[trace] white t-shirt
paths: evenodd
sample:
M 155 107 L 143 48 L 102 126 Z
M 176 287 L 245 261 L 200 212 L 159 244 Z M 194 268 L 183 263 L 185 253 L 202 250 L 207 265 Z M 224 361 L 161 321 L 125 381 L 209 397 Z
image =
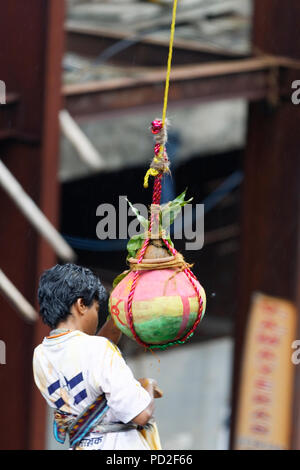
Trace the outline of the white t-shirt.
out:
M 146 408 L 150 404 L 151 398 L 149 394 L 134 377 L 121 355 L 119 349 L 104 337 L 96 336 L 90 336 L 78 330 L 51 337 L 45 337 L 42 343 L 34 349 L 33 364 L 34 380 L 47 402 L 51 407 L 77 416 L 101 394 L 105 393 L 109 409 L 103 419 L 102 423 L 112 423 L 119 422 L 128 423 Z M 145 440 L 137 430 L 133 430 L 103 434 L 93 432 L 87 435 L 78 447 L 86 449 L 117 450 L 148 450 L 149 447 Z

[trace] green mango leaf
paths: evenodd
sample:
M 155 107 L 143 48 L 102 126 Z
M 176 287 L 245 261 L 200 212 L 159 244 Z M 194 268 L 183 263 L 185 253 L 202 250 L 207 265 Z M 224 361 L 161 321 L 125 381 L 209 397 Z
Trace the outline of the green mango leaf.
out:
M 127 259 L 131 257 L 135 258 L 137 252 L 142 246 L 145 240 L 144 235 L 145 234 L 138 234 L 136 235 L 135 235 L 128 241 L 127 246 L 128 255 Z
M 170 202 L 174 203 L 179 202 L 184 202 L 186 193 L 188 188 L 186 188 L 183 192 L 172 201 Z
M 159 215 L 160 219 L 160 228 L 165 229 L 171 226 L 177 216 L 185 205 L 191 202 L 193 198 L 186 200 L 185 199 L 187 187 L 182 193 L 173 200 L 161 206 L 161 210 Z M 127 256 L 126 261 L 128 261 L 130 257 L 136 258 L 136 254 L 142 247 L 145 240 L 145 231 L 144 233 L 135 235 L 128 241 L 127 246 L 128 255 Z M 144 218 L 140 213 L 130 202 L 126 197 L 126 199 L 133 212 L 136 216 L 141 224 L 147 232 L 149 225 L 149 221 Z M 166 239 L 172 247 L 175 247 L 168 233 Z
M 181 211 L 182 207 L 189 203 L 194 199 L 192 198 L 185 200 L 185 197 L 187 189 L 187 187 L 184 192 L 183 192 L 172 201 L 170 201 L 162 206 L 160 221 L 162 228 L 167 228 L 165 227 L 171 226 L 175 219 Z
M 126 198 L 127 201 L 131 208 L 133 212 L 136 216 L 141 225 L 147 230 L 148 230 L 149 223 L 147 219 L 141 215 L 137 208 L 134 207 L 130 201 Z
M 114 289 L 118 283 L 121 282 L 124 277 L 126 277 L 129 272 L 128 270 L 120 274 L 113 280 L 113 284 L 112 285 Z

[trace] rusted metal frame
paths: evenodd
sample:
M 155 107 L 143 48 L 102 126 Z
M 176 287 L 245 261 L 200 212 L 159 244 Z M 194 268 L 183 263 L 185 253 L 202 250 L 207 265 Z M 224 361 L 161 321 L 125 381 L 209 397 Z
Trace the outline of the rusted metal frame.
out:
M 87 116 L 95 114 L 99 114 L 114 110 L 117 111 L 150 105 L 160 105 L 162 101 L 163 88 L 164 88 L 163 82 L 159 83 L 147 84 L 137 84 L 134 86 L 121 86 L 114 89 L 105 89 L 105 87 L 101 87 L 88 90 L 81 87 L 81 94 L 78 89 L 74 94 L 69 91 L 64 95 L 65 99 L 65 105 L 73 117 Z M 169 95 L 169 103 L 199 102 L 203 101 L 234 98 L 244 98 L 250 100 L 260 100 L 267 96 L 265 73 L 254 73 L 241 77 L 234 75 L 226 77 L 209 78 L 196 80 L 182 81 L 173 82 Z
M 18 128 L 18 114 L 20 111 L 21 98 L 19 93 L 9 92 L 6 97 L 6 104 L 0 104 L 0 141 L 12 139 L 16 140 L 20 142 L 31 144 L 38 144 L 40 141 L 40 137 L 38 133 L 25 132 Z
M 1 294 L 5 296 L 8 301 L 15 307 L 15 309 L 22 317 L 26 322 L 33 322 L 38 319 L 38 315 L 36 311 L 33 307 L 25 298 L 20 292 L 0 268 L 0 290 Z
M 279 96 L 285 96 L 290 92 L 292 77 L 296 77 L 296 71 L 287 66 L 296 67 L 296 64 L 288 64 L 286 60 L 267 56 L 265 57 L 198 65 L 181 66 L 173 67 L 171 79 L 172 83 L 169 97 L 170 103 L 175 102 L 203 101 L 223 99 L 242 98 L 252 101 L 270 98 L 274 95 L 274 84 L 271 79 L 274 72 L 279 70 L 277 85 L 279 89 L 275 91 Z M 63 93 L 67 108 L 73 116 L 97 114 L 114 110 L 124 110 L 130 108 L 161 104 L 163 93 L 165 77 L 165 71 L 154 71 L 150 69 L 149 73 L 143 74 L 138 78 L 123 77 L 106 81 L 93 81 L 81 84 L 63 85 Z M 17 124 L 18 103 L 16 100 L 0 108 L 0 120 L 4 112 L 3 120 L 8 118 L 9 111 L 11 125 L 9 129 L 2 128 L 0 132 L 0 139 L 9 138 L 33 144 L 39 141 L 38 136 L 24 134 L 16 128 Z
M 136 36 L 125 30 L 112 31 L 104 27 L 98 28 L 89 27 L 73 21 L 68 21 L 65 26 L 66 34 L 66 51 L 93 58 L 97 58 L 102 53 L 109 47 L 122 40 L 129 40 L 140 34 L 137 30 Z M 120 52 L 113 58 L 108 61 L 111 63 L 145 65 L 158 65 L 165 66 L 168 54 L 169 42 L 168 38 L 164 39 L 146 36 L 139 38 L 138 42 L 132 44 L 127 49 Z M 175 38 L 173 64 L 181 64 L 196 63 L 247 57 L 245 54 L 230 51 L 212 45 L 204 44 L 198 41 L 188 40 Z
M 15 0 L 3 4 L 0 17 L 1 69 L 1 79 L 6 84 L 7 105 L 0 105 L 0 113 L 5 112 L 9 106 L 11 111 L 1 123 L 1 130 L 13 128 L 25 134 L 41 136 L 41 104 L 43 73 L 42 65 L 45 22 L 44 17 L 45 2 L 34 0 L 29 4 Z M 1 338 L 7 344 L 7 364 L 1 370 L 1 382 L 0 399 L 3 404 L 1 411 L 1 420 L 4 431 L 1 437 L 0 448 L 5 449 L 27 449 L 29 445 L 29 429 L 31 417 L 30 402 L 31 391 L 34 386 L 32 374 L 32 346 L 34 331 L 34 326 L 25 323 L 1 294 L 0 299 L 0 324 Z M 0 190 L 1 217 L 0 221 L 1 241 L 0 249 L 1 267 L 25 298 L 33 305 L 36 298 L 37 234 L 3 191 Z M 39 200 L 39 182 L 40 160 L 39 145 L 27 145 L 13 139 L 1 140 L 1 159 L 35 201 Z M 23 20 L 30 16 L 30 22 Z M 43 415 L 39 417 L 42 424 Z
M 243 186 L 241 249 L 238 294 L 238 310 L 236 314 L 234 371 L 233 378 L 231 445 L 234 440 L 236 415 L 242 363 L 241 359 L 249 310 L 251 293 L 256 290 L 275 296 L 286 298 L 297 305 L 299 320 L 300 302 L 299 290 L 300 282 L 300 260 L 299 181 L 300 173 L 299 140 L 300 115 L 298 106 L 291 104 L 291 80 L 299 78 L 298 64 L 290 63 L 280 78 L 280 85 L 285 91 L 285 99 L 273 106 L 268 106 L 264 103 L 254 103 L 250 105 L 248 140 L 245 156 L 244 172 L 245 176 Z M 253 42 L 256 47 L 271 54 L 279 54 L 299 60 L 300 56 L 297 37 L 300 26 L 300 3 L 296 0 L 290 0 L 285 4 L 278 0 L 255 0 L 255 5 Z M 292 449 L 300 449 L 300 408 L 299 404 L 300 372 L 296 367 L 293 413 Z M 298 337 L 300 339 L 300 323 L 298 319 Z
M 3 163 L 0 159 L 0 186 L 10 197 L 21 212 L 30 222 L 39 234 L 46 239 L 59 258 L 66 262 L 75 261 L 76 255 L 71 248 L 57 230 L 51 223 L 35 202 L 30 197 L 19 183 L 14 176 Z
M 17 93 L 8 93 L 6 96 L 6 103 L 0 105 L 0 140 L 10 139 L 14 139 L 30 143 L 39 143 L 39 136 L 27 133 L 23 133 L 22 131 L 18 131 L 17 128 L 18 115 L 20 104 L 20 95 Z
M 174 67 L 171 76 L 172 85 L 169 92 L 169 103 L 176 102 L 201 101 L 242 98 L 252 101 L 257 101 L 270 98 L 270 95 L 274 94 L 274 84 L 271 79 L 274 71 L 278 71 L 278 80 L 275 91 L 282 97 L 292 89 L 290 83 L 296 71 L 288 69 L 286 65 L 280 66 L 282 62 L 271 57 L 264 57 L 239 61 L 219 62 L 211 64 L 180 67 Z M 79 84 L 72 84 L 63 86 L 63 92 L 66 107 L 74 117 L 85 116 L 116 110 L 128 109 L 150 105 L 159 105 L 162 101 L 165 77 L 165 72 L 155 71 L 138 78 L 124 77 L 107 81 L 96 81 Z
M 26 131 L 22 130 L 19 125 L 18 121 L 19 117 L 18 116 L 20 111 L 21 105 L 21 97 L 19 93 L 8 93 L 6 97 L 6 104 L 1 104 L 0 109 L 0 141 L 12 139 L 23 143 L 34 144 L 40 144 L 40 134 Z
M 60 0 L 33 0 L 29 3 L 12 0 L 3 4 L 0 17 L 1 67 L 1 79 L 5 82 L 7 93 L 6 105 L 0 104 L 0 132 L 4 138 L 0 141 L 1 149 L 1 159 L 52 223 L 58 226 L 58 206 L 57 167 L 59 134 L 58 123 L 58 113 L 61 108 L 61 62 L 63 50 L 63 15 L 64 3 Z M 39 343 L 48 330 L 40 321 L 33 325 L 28 324 L 18 315 L 2 294 L 0 300 L 1 315 L 0 320 L 1 339 L 7 344 L 7 364 L 1 370 L 1 382 L 0 399 L 2 404 L 1 415 L 2 428 L 6 430 L 1 437 L 0 448 L 5 449 L 17 449 L 44 448 L 46 431 L 46 403 L 33 382 L 32 365 L 33 347 Z M 4 192 L 0 189 L 1 217 L 0 222 L 1 240 L 0 251 L 1 267 L 17 288 L 28 301 L 37 308 L 36 294 L 38 279 L 43 269 L 55 264 L 56 258 L 53 251 L 45 241 L 40 238 L 30 224 Z M 23 21 L 28 17 L 31 21 Z
M 252 103 L 250 107 L 248 142 L 245 153 L 244 174 L 244 182 L 242 187 L 241 240 L 241 250 L 239 266 L 238 307 L 235 323 L 235 356 L 233 390 L 232 445 L 234 441 L 235 426 L 242 362 L 241 362 L 251 297 L 256 290 L 275 297 L 285 298 L 293 302 L 296 302 L 297 262 L 297 241 L 299 234 L 295 217 L 299 208 L 299 141 L 297 129 L 300 125 L 300 115 L 296 106 L 286 102 L 273 109 L 265 103 Z M 295 395 L 296 405 L 298 400 Z
M 62 107 L 61 84 L 61 64 L 64 47 L 64 35 L 63 28 L 65 9 L 64 3 L 60 0 L 47 0 L 46 15 L 44 19 L 47 32 L 44 48 L 44 69 L 45 73 L 43 91 L 43 120 L 41 153 L 39 206 L 51 223 L 57 227 L 59 222 L 59 185 L 57 177 L 59 153 L 60 129 L 58 115 Z M 47 408 L 39 390 L 35 386 L 32 390 L 31 403 L 30 437 L 29 444 L 29 449 L 43 449 L 45 445 Z M 43 237 L 39 237 L 37 245 L 37 270 L 36 287 L 42 272 L 55 264 L 57 259 L 55 254 Z M 36 323 L 34 337 L 34 344 L 39 344 L 49 330 L 40 320 Z

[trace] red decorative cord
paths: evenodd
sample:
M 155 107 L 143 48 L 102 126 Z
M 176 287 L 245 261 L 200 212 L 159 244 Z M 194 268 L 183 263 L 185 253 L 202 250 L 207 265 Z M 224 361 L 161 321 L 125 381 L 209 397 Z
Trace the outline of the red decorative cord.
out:
M 140 273 L 138 269 L 134 274 L 133 280 L 130 292 L 128 296 L 128 301 L 126 314 L 126 318 L 132 334 L 137 342 L 138 343 L 148 349 L 148 348 L 152 346 L 144 342 L 137 334 L 134 326 L 133 317 L 132 306 L 134 294 Z M 199 307 L 197 317 L 193 326 L 185 336 L 179 339 L 183 344 L 194 332 L 202 318 L 203 308 L 203 302 L 199 288 L 196 283 L 197 279 L 190 269 L 186 267 L 183 271 L 186 275 L 196 291 L 199 301 Z M 152 199 L 152 204 L 160 205 L 162 188 L 162 174 L 160 173 L 154 180 L 153 194 Z M 150 241 L 150 236 L 152 229 L 153 221 L 155 214 L 151 213 L 148 235 L 141 249 L 138 260 L 138 264 L 142 262 L 146 250 Z M 163 241 L 167 247 L 174 256 L 178 253 L 176 249 L 172 247 L 166 239 L 162 238 Z M 157 126 L 154 120 L 152 124 L 152 129 L 161 129 L 161 124 L 158 122 Z M 152 130 L 153 134 L 157 133 Z
M 137 334 L 135 330 L 133 319 L 132 306 L 133 298 L 136 286 L 140 272 L 138 269 L 134 274 L 133 280 L 130 292 L 128 296 L 128 302 L 126 316 L 127 321 L 131 331 L 136 341 L 143 346 L 147 348 L 150 346 L 141 340 Z M 160 204 L 162 186 L 161 181 L 162 175 L 160 175 L 155 178 L 154 185 L 152 201 L 153 204 Z M 150 241 L 149 235 L 145 240 L 144 244 L 140 252 L 140 255 L 138 259 L 138 264 L 142 262 L 145 252 L 148 246 Z M 148 233 L 151 233 L 153 222 L 154 215 L 152 212 L 151 215 Z
M 202 318 L 203 308 L 203 300 L 201 296 L 200 290 L 196 283 L 195 284 L 195 280 L 198 281 L 196 277 L 189 268 L 185 268 L 183 272 L 184 272 L 190 281 L 194 288 L 197 294 L 199 302 L 199 307 L 197 317 L 193 326 L 189 332 L 182 338 L 180 340 L 184 343 L 190 335 L 193 334 L 196 329 Z M 172 247 L 166 239 L 162 239 L 167 247 L 172 253 L 174 255 L 176 255 L 177 251 L 176 249 Z
M 162 184 L 162 174 L 158 175 L 160 176 L 155 177 L 154 182 L 153 195 L 152 202 L 153 204 L 157 204 L 159 205 L 161 200 Z M 150 230 L 149 230 L 150 232 L 152 231 Z

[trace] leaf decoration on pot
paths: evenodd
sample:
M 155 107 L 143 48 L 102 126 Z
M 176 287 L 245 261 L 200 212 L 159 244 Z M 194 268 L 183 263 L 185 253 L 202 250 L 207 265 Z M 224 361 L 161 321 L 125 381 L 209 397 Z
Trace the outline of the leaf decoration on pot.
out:
M 193 198 L 186 200 L 185 199 L 187 187 L 183 192 L 172 201 L 169 201 L 168 203 L 161 205 L 160 220 L 160 230 L 162 229 L 166 230 L 174 221 L 181 211 L 182 207 L 191 202 Z M 135 258 L 137 253 L 142 247 L 145 240 L 146 233 L 149 227 L 149 221 L 145 217 L 141 215 L 138 209 L 134 207 L 132 203 L 126 198 L 133 212 L 142 226 L 145 230 L 143 233 L 132 236 L 127 244 L 128 257 L 127 255 L 126 262 L 131 257 Z M 166 239 L 173 248 L 174 245 L 168 232 L 166 235 Z
M 193 197 L 185 201 L 185 194 L 186 196 L 187 187 L 183 192 L 172 201 L 169 201 L 168 203 L 161 205 L 160 223 L 162 228 L 165 229 L 172 225 L 172 224 L 181 211 L 182 207 L 189 203 L 193 200 Z

